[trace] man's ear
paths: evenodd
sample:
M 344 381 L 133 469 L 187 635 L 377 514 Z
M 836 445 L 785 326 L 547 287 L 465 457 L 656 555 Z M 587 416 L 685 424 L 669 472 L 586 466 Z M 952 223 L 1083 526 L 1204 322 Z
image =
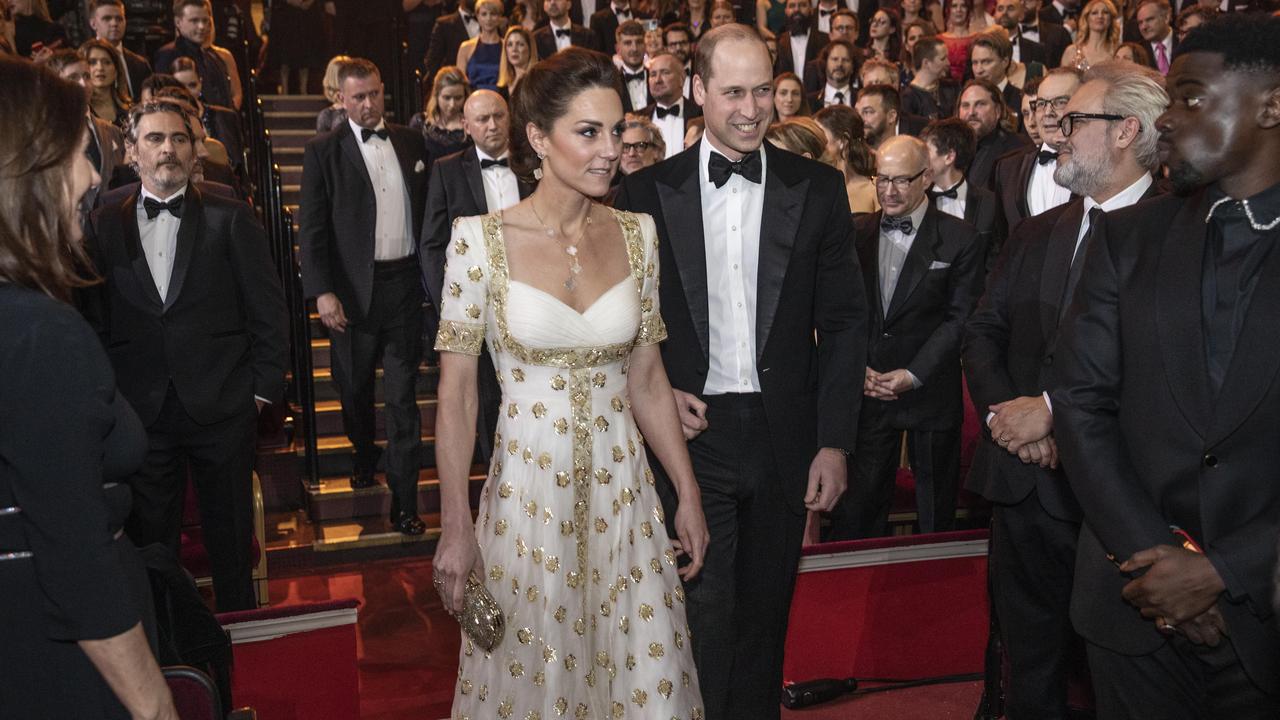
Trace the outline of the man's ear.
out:
M 694 74 L 691 84 L 692 97 L 695 103 L 701 107 L 705 104 L 706 90 L 702 78 L 700 74 Z
M 1266 90 L 1257 120 L 1259 127 L 1270 130 L 1280 126 L 1280 85 L 1274 85 Z

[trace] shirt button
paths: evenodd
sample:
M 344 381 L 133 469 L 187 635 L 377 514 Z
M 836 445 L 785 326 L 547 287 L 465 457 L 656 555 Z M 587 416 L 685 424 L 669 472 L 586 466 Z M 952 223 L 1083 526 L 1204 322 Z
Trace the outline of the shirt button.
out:
M 738 264 L 733 264 L 732 267 L 735 271 L 736 270 L 739 268 Z
M 736 195 L 738 191 L 737 188 L 733 188 L 731 192 Z

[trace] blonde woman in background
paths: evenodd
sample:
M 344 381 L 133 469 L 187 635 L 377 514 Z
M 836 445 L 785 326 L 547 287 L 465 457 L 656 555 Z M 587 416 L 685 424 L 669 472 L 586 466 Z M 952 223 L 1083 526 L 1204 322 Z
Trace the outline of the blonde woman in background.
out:
M 785 150 L 810 159 L 823 161 L 827 153 L 828 138 L 824 129 L 817 121 L 810 117 L 793 117 L 783 121 L 773 123 L 767 130 L 766 139 Z
M 840 105 L 823 108 L 814 117 L 824 131 L 827 140 L 826 151 L 821 159 L 844 173 L 847 194 L 851 211 L 855 214 L 875 212 L 880 209 L 872 177 L 875 173 L 875 155 L 865 141 L 865 132 L 863 123 L 856 111 L 846 106 Z
M 461 150 L 467 146 L 469 139 L 463 127 L 463 107 L 471 89 L 463 71 L 455 66 L 444 66 L 436 73 L 430 94 L 427 99 L 425 111 L 414 115 L 409 126 L 422 132 L 431 158 L 440 158 Z
M 326 68 L 322 82 L 323 92 L 326 98 L 330 102 L 330 106 L 321 110 L 317 118 L 316 127 L 316 133 L 322 133 L 327 132 L 339 126 L 347 120 L 347 115 L 339 97 L 338 73 L 342 66 L 351 60 L 350 56 L 344 55 L 337 55 L 330 59 Z
M 459 48 L 456 58 L 456 67 L 463 68 L 470 86 L 473 90 L 480 89 L 497 90 L 501 63 L 504 55 L 503 28 L 506 22 L 503 4 L 498 0 L 478 0 L 475 6 L 476 17 L 479 27 L 479 32 L 476 37 L 464 41 Z
M 1092 66 L 1112 59 L 1121 42 L 1121 32 L 1117 22 L 1118 12 L 1115 6 L 1108 0 L 1091 0 L 1083 9 L 1080 18 L 1080 28 L 1077 33 L 1075 43 L 1067 47 L 1062 56 L 1060 65 L 1066 67 L 1075 67 L 1082 71 Z
M 503 40 L 503 52 L 500 64 L 498 80 L 498 92 L 510 99 L 518 83 L 538 60 L 536 45 L 531 32 L 521 25 L 512 25 L 507 30 Z

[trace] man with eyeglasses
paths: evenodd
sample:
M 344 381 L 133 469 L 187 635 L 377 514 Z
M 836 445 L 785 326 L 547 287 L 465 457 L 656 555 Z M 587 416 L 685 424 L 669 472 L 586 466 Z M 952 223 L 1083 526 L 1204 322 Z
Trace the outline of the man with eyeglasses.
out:
M 1077 196 L 1064 205 L 1021 222 L 1013 231 L 981 302 L 968 323 L 963 358 L 970 394 L 986 421 L 966 487 L 993 502 L 993 526 L 989 565 L 993 606 L 1011 668 L 1005 706 L 1009 718 L 1067 718 L 1066 662 L 1079 642 L 1072 629 L 1069 610 L 1081 513 L 1068 480 L 1083 472 L 1078 464 L 1059 464 L 1055 416 L 1046 391 L 1051 390 L 1061 321 L 1081 275 L 1092 225 L 1101 215 L 1155 194 L 1152 174 L 1159 164 L 1153 123 L 1168 101 L 1159 78 L 1151 69 L 1110 61 L 1091 68 L 1055 123 L 1059 155 L 1055 179 Z M 1076 588 L 1090 596 L 1098 586 L 1092 582 Z M 1042 93 L 1056 97 L 1061 88 Z
M 870 314 L 863 404 L 847 492 L 831 515 L 830 541 L 885 535 L 904 429 L 908 434 L 908 452 L 915 477 L 919 531 L 935 532 L 953 529 L 959 468 L 959 433 L 962 417 L 960 342 L 965 322 L 982 288 L 984 241 L 971 224 L 936 210 L 925 195 L 933 180 L 927 147 L 917 138 L 901 135 L 886 139 L 877 151 L 878 175 L 873 178 L 882 211 L 855 219 L 855 247 L 859 255 Z
M 1213 18 L 1187 36 L 1174 53 L 1167 81 L 1169 100 L 1150 127 L 1143 122 L 1139 142 L 1155 144 L 1175 192 L 1125 209 L 1109 209 L 1094 222 L 1084 269 L 1063 329 L 1051 398 L 1060 453 L 1083 514 L 1071 617 L 1075 628 L 1085 637 L 1100 720 L 1222 718 L 1258 720 L 1280 717 L 1280 634 L 1271 600 L 1280 526 L 1280 444 L 1275 440 L 1280 421 L 1280 341 L 1274 319 L 1280 315 L 1280 169 L 1280 16 L 1230 13 Z M 1100 103 L 1073 103 L 1063 121 L 1078 153 L 1101 136 L 1123 139 L 1133 121 L 1110 92 Z
M 1054 68 L 1043 78 L 1037 91 L 1039 95 L 1032 105 L 1035 121 L 1041 141 L 1039 147 L 1027 145 L 1019 152 L 1009 154 L 997 161 L 994 177 L 994 189 L 1000 201 L 1006 227 L 1012 228 L 1024 218 L 1041 214 L 1070 200 L 1071 192 L 1053 179 L 1058 166 L 1058 147 L 1062 138 L 1057 131 L 1058 122 L 1068 101 L 1080 85 L 1080 73 L 1074 68 Z
M 666 145 L 660 132 L 650 121 L 633 116 L 626 120 L 623 131 L 620 164 L 621 175 L 627 175 L 657 163 L 666 157 Z
M 691 56 L 694 44 L 691 31 L 687 25 L 681 22 L 673 22 L 663 28 L 663 35 L 664 49 L 680 60 L 684 79 L 682 87 L 682 92 L 685 97 L 691 97 L 691 79 L 693 75 Z

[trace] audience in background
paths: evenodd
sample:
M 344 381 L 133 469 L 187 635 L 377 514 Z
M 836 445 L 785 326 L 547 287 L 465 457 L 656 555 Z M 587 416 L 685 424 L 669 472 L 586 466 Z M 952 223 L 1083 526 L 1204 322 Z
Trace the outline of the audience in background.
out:
M 1061 57 L 1060 65 L 1074 67 L 1082 71 L 1093 65 L 1112 59 L 1121 42 L 1121 34 L 1117 19 L 1119 15 L 1115 5 L 1109 0 L 1089 0 L 1081 14 L 1081 24 L 1074 44 L 1066 49 Z
M 88 65 L 90 83 L 93 89 L 90 106 L 95 116 L 113 123 L 120 127 L 125 126 L 131 104 L 126 87 L 127 72 L 117 52 L 105 41 L 94 39 L 86 41 L 79 50 Z
M 511 25 L 507 30 L 502 43 L 503 51 L 498 73 L 497 90 L 508 98 L 512 96 L 518 83 L 539 59 L 536 54 L 532 33 L 521 25 Z
M 322 82 L 323 94 L 330 105 L 320 111 L 317 117 L 316 126 L 317 133 L 322 133 L 330 131 L 347 120 L 346 112 L 339 95 L 338 74 L 343 64 L 352 60 L 348 55 L 337 55 L 330 59 L 326 67 Z
M 504 44 L 500 29 L 505 22 L 503 6 L 501 0 L 478 0 L 475 6 L 479 32 L 476 36 L 463 42 L 456 55 L 456 67 L 463 68 L 470 86 L 473 90 L 482 89 L 497 90 L 499 83 L 500 69 L 504 52 Z
M 141 91 L 141 84 L 152 71 L 149 61 L 141 55 L 124 46 L 123 42 L 127 26 L 125 6 L 122 0 L 90 0 L 88 8 L 89 16 L 89 25 L 94 32 L 96 39 L 104 41 L 114 48 L 126 70 L 125 77 L 129 100 L 136 101 Z
M 198 72 L 203 81 L 206 99 L 212 103 L 226 107 L 239 108 L 238 98 L 233 90 L 230 67 L 217 51 L 207 46 L 212 40 L 214 30 L 209 0 L 177 0 L 173 7 L 174 22 L 177 32 L 174 40 L 164 45 L 155 52 L 153 59 L 153 68 L 164 69 L 171 67 L 173 60 L 180 56 L 188 57 L 196 62 Z
M 298 93 L 308 93 L 312 68 L 317 69 L 325 62 L 324 25 L 324 0 L 275 0 L 269 3 L 270 16 L 269 21 L 273 31 L 268 45 L 269 63 L 277 69 L 279 93 L 289 95 L 291 87 L 290 82 L 296 70 Z
M 896 63 L 902 59 L 902 46 L 901 23 L 898 13 L 890 7 L 882 7 L 874 13 L 868 27 L 868 36 L 869 40 L 866 44 L 866 49 L 870 56 Z
M 463 126 L 463 107 L 470 90 L 465 74 L 456 66 L 445 66 L 436 73 L 424 112 L 414 115 L 408 126 L 419 130 L 423 133 L 430 158 L 438 158 L 457 152 L 467 146 L 469 141 Z
M 624 123 L 621 141 L 619 170 L 621 174 L 626 175 L 655 164 L 666 158 L 666 149 L 665 142 L 660 131 L 650 120 L 638 115 L 628 115 Z
M 951 77 L 958 81 L 964 78 L 969 64 L 969 51 L 973 40 L 969 25 L 970 17 L 970 6 L 963 0 L 953 0 L 948 4 L 946 19 L 946 30 L 937 36 L 946 44 Z
M 874 152 L 865 140 L 864 125 L 857 112 L 845 106 L 831 106 L 821 110 L 813 116 L 825 132 L 827 149 L 821 158 L 843 173 L 850 211 L 855 214 L 879 211 L 879 204 L 871 178 L 876 174 Z
M 817 121 L 810 117 L 795 117 L 771 124 L 766 134 L 766 139 L 784 150 L 815 160 L 822 160 L 826 153 L 827 141 L 825 131 Z
M 776 76 L 774 80 L 774 98 L 775 120 L 782 121 L 794 116 L 806 116 L 812 113 L 800 78 L 791 72 L 785 72 Z
M 58 49 L 66 45 L 67 37 L 65 29 L 51 18 L 46 0 L 6 0 L 11 10 L 14 27 L 14 49 L 19 55 L 39 59 L 41 55 Z

